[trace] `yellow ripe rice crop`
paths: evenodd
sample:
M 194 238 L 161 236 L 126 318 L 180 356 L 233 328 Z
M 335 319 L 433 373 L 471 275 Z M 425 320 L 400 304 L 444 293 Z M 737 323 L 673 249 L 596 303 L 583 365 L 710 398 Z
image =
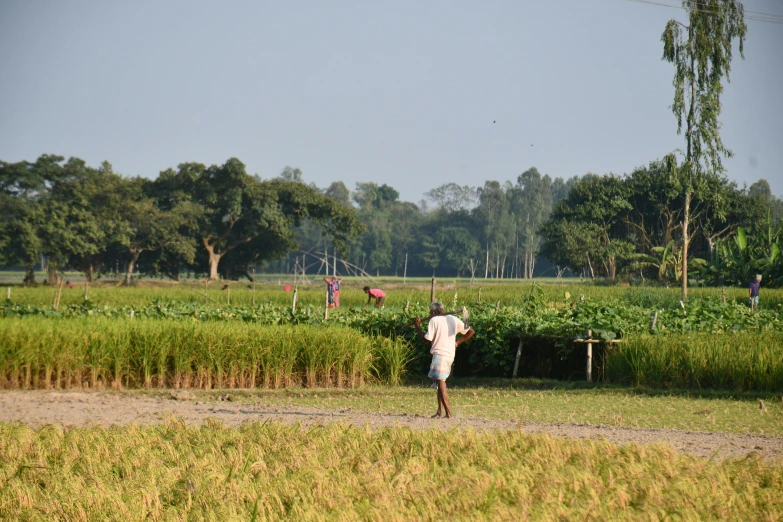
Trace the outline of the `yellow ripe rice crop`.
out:
M 173 419 L 162 425 L 64 429 L 49 425 L 36 430 L 21 424 L 0 424 L 0 520 L 384 520 L 658 520 L 780 520 L 783 515 L 783 466 L 751 456 L 740 460 L 715 461 L 677 454 L 666 446 L 615 445 L 601 440 L 580 441 L 514 432 L 428 431 L 394 428 L 373 431 L 339 424 L 308 429 L 280 424 L 247 424 L 236 430 L 211 421 L 193 428 Z
M 277 388 L 294 385 L 350 387 L 360 386 L 370 379 L 396 385 L 401 378 L 409 358 L 409 346 L 404 341 L 364 335 L 352 329 L 336 326 L 262 326 L 240 322 L 208 323 L 182 321 L 85 318 L 66 320 L 32 318 L 12 319 L 0 320 L 0 388 L 88 388 L 95 389 L 137 387 L 210 388 Z

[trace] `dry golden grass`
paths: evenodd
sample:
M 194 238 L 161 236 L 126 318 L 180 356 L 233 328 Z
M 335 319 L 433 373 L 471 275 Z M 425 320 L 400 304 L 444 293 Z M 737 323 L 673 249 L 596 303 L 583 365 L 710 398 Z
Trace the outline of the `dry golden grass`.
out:
M 173 420 L 163 425 L 148 427 L 85 428 L 65 430 L 50 426 L 35 430 L 20 424 L 0 424 L 0 520 L 422 520 L 658 520 L 780 520 L 783 515 L 783 465 L 754 458 L 717 462 L 676 454 L 666 446 L 616 446 L 604 441 L 578 441 L 510 432 L 420 431 L 398 428 L 373 431 L 337 425 L 307 429 L 276 424 L 249 424 L 235 430 L 211 422 L 195 429 Z

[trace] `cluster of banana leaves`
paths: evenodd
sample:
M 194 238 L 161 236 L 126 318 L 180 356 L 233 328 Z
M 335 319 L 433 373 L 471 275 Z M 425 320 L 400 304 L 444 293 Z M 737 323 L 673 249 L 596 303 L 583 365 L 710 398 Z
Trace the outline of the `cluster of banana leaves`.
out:
M 751 231 L 739 226 L 735 235 L 716 244 L 715 254 L 713 262 L 703 270 L 703 279 L 712 284 L 741 285 L 746 284 L 756 275 L 762 275 L 764 287 L 783 287 L 783 257 L 780 252 L 783 247 L 783 224 L 776 226 L 768 223 L 764 226 Z

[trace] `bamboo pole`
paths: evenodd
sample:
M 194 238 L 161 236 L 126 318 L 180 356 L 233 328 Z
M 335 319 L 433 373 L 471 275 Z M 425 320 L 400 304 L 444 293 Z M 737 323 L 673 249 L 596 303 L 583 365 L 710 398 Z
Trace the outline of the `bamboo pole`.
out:
M 55 306 L 54 305 L 55 310 L 59 309 L 59 306 L 63 287 L 64 283 L 64 277 L 60 278 L 60 282 L 58 290 L 56 295 Z

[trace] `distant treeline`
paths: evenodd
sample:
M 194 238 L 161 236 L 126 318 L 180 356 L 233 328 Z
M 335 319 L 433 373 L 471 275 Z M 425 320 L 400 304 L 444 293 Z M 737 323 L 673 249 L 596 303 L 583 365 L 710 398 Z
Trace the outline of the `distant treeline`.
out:
M 134 273 L 178 279 L 184 273 L 234 279 L 260 272 L 326 271 L 326 262 L 340 274 L 403 275 L 457 275 L 481 278 L 528 278 L 534 275 L 576 275 L 606 278 L 633 277 L 674 282 L 682 277 L 677 268 L 682 237 L 680 222 L 684 195 L 675 177 L 669 176 L 663 162 L 655 161 L 624 176 L 588 174 L 566 180 L 543 175 L 535 168 L 527 169 L 514 182 L 486 181 L 481 188 L 448 183 L 428 192 L 419 204 L 399 200 L 399 193 L 388 184 L 358 183 L 352 192 L 339 180 L 322 189 L 303 181 L 301 170 L 288 167 L 271 180 L 248 174 L 240 161 L 234 158 L 221 165 L 184 164 L 161 172 L 156 179 L 120 176 L 107 161 L 96 169 L 77 158 L 43 155 L 33 162 L 0 163 L 0 265 L 25 267 L 25 283 L 33 283 L 35 267 L 46 268 L 53 283 L 64 269 L 82 270 L 90 281 L 98 274 L 123 272 L 129 283 Z M 772 195 L 765 179 L 744 188 L 722 176 L 713 176 L 694 192 L 691 207 L 689 276 L 720 283 L 744 281 L 750 273 L 760 271 L 782 283 L 780 250 L 783 201 Z

